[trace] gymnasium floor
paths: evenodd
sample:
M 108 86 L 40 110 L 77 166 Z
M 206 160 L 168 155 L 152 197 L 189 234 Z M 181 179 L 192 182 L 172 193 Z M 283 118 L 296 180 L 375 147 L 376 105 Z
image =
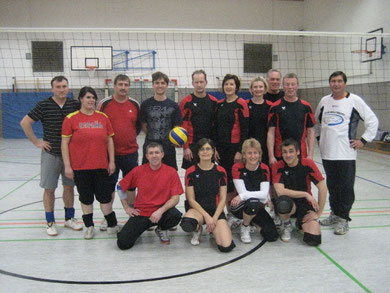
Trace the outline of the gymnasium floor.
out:
M 275 243 L 265 243 L 258 233 L 252 235 L 253 242 L 247 245 L 240 242 L 238 231 L 234 231 L 234 239 L 237 246 L 230 254 L 223 254 L 217 251 L 214 240 L 204 233 L 199 247 L 194 247 L 189 244 L 190 237 L 179 228 L 177 232 L 171 232 L 171 245 L 162 245 L 153 232 L 145 232 L 133 248 L 127 251 L 121 251 L 117 248 L 115 238 L 96 229 L 96 237 L 89 241 L 83 239 L 83 233 L 63 229 L 63 204 L 61 198 L 61 187 L 56 194 L 56 216 L 59 233 L 58 237 L 49 237 L 46 233 L 41 189 L 39 185 L 40 152 L 27 139 L 17 140 L 0 140 L 0 292 L 184 292 L 390 292 L 390 180 L 390 156 L 360 150 L 357 167 L 356 196 L 349 233 L 344 236 L 336 236 L 331 229 L 323 229 L 323 243 L 319 248 L 308 247 L 302 243 L 302 237 L 294 232 L 292 240 L 287 244 L 279 240 Z M 118 198 L 115 202 L 115 210 L 120 221 L 124 223 L 126 218 Z M 102 214 L 95 203 L 95 221 L 101 222 Z M 76 197 L 75 204 L 77 218 L 81 221 L 81 210 Z M 315 160 L 321 168 L 318 151 L 316 150 Z M 183 211 L 184 194 L 178 208 Z M 181 162 L 183 152 L 179 151 L 177 160 Z M 330 209 L 326 206 L 324 216 L 328 214 Z M 180 176 L 183 180 L 184 171 L 180 169 Z M 142 145 L 143 137 L 138 140 Z

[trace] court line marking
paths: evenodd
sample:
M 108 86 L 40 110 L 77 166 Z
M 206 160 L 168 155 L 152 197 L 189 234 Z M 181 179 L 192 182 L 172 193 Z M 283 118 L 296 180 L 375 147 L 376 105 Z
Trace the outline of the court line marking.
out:
M 366 287 L 350 273 L 345 269 L 338 263 L 326 253 L 320 248 L 317 245 L 316 249 L 340 270 L 346 275 L 354 282 L 366 292 L 372 292 Z
M 12 190 L 6 194 L 2 197 L 1 196 L 0 200 L 2 200 L 11 194 L 15 191 L 22 187 L 31 181 L 35 178 L 41 174 L 39 173 L 29 179 L 25 182 Z

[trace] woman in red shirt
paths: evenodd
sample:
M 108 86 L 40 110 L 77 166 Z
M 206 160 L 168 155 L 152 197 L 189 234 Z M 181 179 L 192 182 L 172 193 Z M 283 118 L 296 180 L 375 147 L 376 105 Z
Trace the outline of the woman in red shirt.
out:
M 80 91 L 78 98 L 81 104 L 81 109 L 68 115 L 63 122 L 61 147 L 65 168 L 65 175 L 69 178 L 74 180 L 78 191 L 83 213 L 83 221 L 87 229 L 84 235 L 85 239 L 92 239 L 94 235 L 93 210 L 94 195 L 100 203 L 100 207 L 108 224 L 107 232 L 110 234 L 116 234 L 119 230 L 115 214 L 112 210 L 111 199 L 111 193 L 109 177 L 115 170 L 114 156 L 113 131 L 111 124 L 106 114 L 95 110 L 97 95 L 94 89 L 90 87 L 83 87 Z

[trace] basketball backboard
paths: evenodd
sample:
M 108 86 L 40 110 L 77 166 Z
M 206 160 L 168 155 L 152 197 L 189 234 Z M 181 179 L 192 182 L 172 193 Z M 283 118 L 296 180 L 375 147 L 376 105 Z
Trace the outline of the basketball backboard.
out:
M 361 53 L 362 58 L 361 62 L 370 62 L 376 60 L 382 59 L 382 56 L 384 48 L 383 42 L 383 38 L 378 36 L 375 36 L 371 37 L 363 37 L 361 40 L 361 51 L 363 52 L 364 51 L 368 53 L 362 54 Z M 368 32 L 371 33 L 383 33 L 383 28 L 379 29 Z
M 112 55 L 113 50 L 112 46 L 71 46 L 71 71 L 86 71 L 88 66 L 95 66 L 97 71 L 108 70 L 113 70 L 113 66 L 112 62 L 113 54 Z

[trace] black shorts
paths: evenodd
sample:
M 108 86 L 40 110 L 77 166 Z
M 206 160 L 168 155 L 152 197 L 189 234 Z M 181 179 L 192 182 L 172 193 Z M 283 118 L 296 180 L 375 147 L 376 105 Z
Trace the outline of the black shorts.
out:
M 119 175 L 119 172 L 122 171 L 122 176 L 125 177 L 131 170 L 137 166 L 138 166 L 138 152 L 136 152 L 129 154 L 125 155 L 121 155 L 115 156 L 115 163 L 116 169 L 114 173 L 110 176 L 111 186 L 111 192 L 114 192 L 115 190 Z
M 208 207 L 210 208 L 201 207 L 211 216 L 215 215 L 216 207 Z M 184 204 L 186 213 L 189 209 L 191 209 L 192 208 L 187 200 L 185 200 Z M 222 211 L 217 220 L 224 219 L 226 220 L 226 216 L 224 212 Z
M 79 194 L 79 198 L 80 202 L 86 205 L 91 205 L 94 200 L 94 196 L 96 196 L 97 201 L 104 204 L 111 202 L 111 187 L 110 178 L 106 169 L 95 169 L 91 170 L 74 170 L 74 179 L 77 190 Z
M 296 212 L 291 216 L 297 218 L 298 227 L 302 227 L 302 222 L 303 218 L 308 212 L 309 211 L 315 211 L 313 207 L 310 205 L 306 199 L 307 198 L 292 198 L 294 202 L 296 207 Z

